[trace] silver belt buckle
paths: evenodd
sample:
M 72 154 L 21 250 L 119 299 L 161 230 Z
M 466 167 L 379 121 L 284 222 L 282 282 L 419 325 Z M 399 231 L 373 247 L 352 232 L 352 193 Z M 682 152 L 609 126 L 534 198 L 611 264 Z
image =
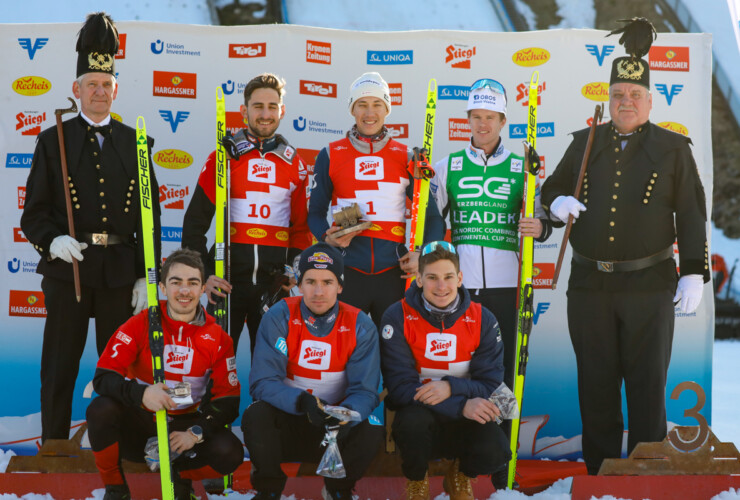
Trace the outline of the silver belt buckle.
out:
M 92 236 L 92 244 L 95 245 L 101 245 L 107 247 L 108 243 L 108 234 L 102 233 L 93 233 Z
M 602 272 L 610 273 L 614 272 L 614 263 L 609 261 L 597 261 L 597 269 Z

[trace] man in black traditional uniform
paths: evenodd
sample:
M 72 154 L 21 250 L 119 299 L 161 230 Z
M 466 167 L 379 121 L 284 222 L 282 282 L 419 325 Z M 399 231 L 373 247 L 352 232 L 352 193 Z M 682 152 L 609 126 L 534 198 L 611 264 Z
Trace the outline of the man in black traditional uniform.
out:
M 87 336 L 89 318 L 95 317 L 97 352 L 101 354 L 115 329 L 147 304 L 145 270 L 141 233 L 137 152 L 135 130 L 111 118 L 110 109 L 118 90 L 115 75 L 114 58 L 118 48 L 118 32 L 109 16 L 102 12 L 88 15 L 79 35 L 77 46 L 77 77 L 72 86 L 73 93 L 80 102 L 81 114 L 63 122 L 63 139 L 65 143 L 68 178 L 63 178 L 57 126 L 51 127 L 39 135 L 26 188 L 27 197 L 20 225 L 26 237 L 42 257 L 36 271 L 43 275 L 42 284 L 47 312 L 41 359 L 41 401 L 42 441 L 50 438 L 67 439 L 69 434 L 74 386 Z M 64 196 L 65 182 L 70 190 L 76 240 L 69 235 Z M 73 282 L 72 259 L 78 259 L 81 293 L 78 303 Z M 159 205 L 155 202 L 155 250 L 158 257 L 160 237 Z M 152 192 L 158 192 L 154 171 L 150 169 Z
M 565 222 L 571 214 L 578 219 L 570 235 L 573 254 L 568 291 L 568 314 L 569 330 L 577 361 L 580 409 L 583 426 L 582 449 L 589 474 L 597 474 L 604 459 L 621 457 L 623 430 L 621 386 L 624 379 L 629 421 L 628 454 L 638 442 L 660 441 L 666 437 L 665 387 L 672 346 L 674 323 L 674 300 L 685 314 L 694 311 L 702 298 L 703 284 L 709 280 L 709 260 L 706 237 L 706 207 L 704 191 L 689 145 L 692 140 L 648 122 L 653 100 L 649 90 L 649 66 L 641 57 L 646 55 L 655 35 L 652 25 L 645 19 L 633 19 L 627 27 L 611 33 L 625 32 L 620 41 L 632 56 L 615 59 L 611 72 L 609 110 L 612 122 L 597 126 L 579 201 L 572 196 L 590 130 L 578 131 L 554 173 L 542 187 L 542 203 L 550 209 L 553 218 Z M 673 243 L 677 236 L 681 275 L 679 280 L 673 255 Z

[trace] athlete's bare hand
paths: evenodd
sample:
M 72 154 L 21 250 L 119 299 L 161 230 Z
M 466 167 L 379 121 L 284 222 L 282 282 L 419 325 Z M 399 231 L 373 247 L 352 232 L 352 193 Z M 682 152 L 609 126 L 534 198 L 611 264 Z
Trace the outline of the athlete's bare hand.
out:
M 479 423 L 484 424 L 491 421 L 495 421 L 497 416 L 500 416 L 500 411 L 496 405 L 486 399 L 480 398 L 474 398 L 467 401 L 463 409 L 463 416 Z
M 164 390 L 168 387 L 163 383 L 158 383 L 147 387 L 144 392 L 142 402 L 147 409 L 155 412 L 163 409 L 166 410 L 176 408 L 177 404 L 172 399 Z
M 332 226 L 326 231 L 326 235 L 325 242 L 332 246 L 340 248 L 347 248 L 354 237 L 360 233 L 360 231 L 351 232 L 339 237 L 332 236 L 332 234 L 343 229 L 339 226 Z
M 169 444 L 171 450 L 178 453 L 182 453 L 194 447 L 196 443 L 197 439 L 193 434 L 188 431 L 172 431 L 169 436 Z
M 418 270 L 419 251 L 415 251 L 413 252 L 409 252 L 399 259 L 399 264 L 403 272 L 406 273 L 402 276 L 402 280 L 403 279 L 415 278 Z
M 529 237 L 537 238 L 541 236 L 542 230 L 542 223 L 539 219 L 535 218 L 521 218 L 518 226 L 519 232 L 522 236 Z
M 428 405 L 435 405 L 445 400 L 451 396 L 451 388 L 449 382 L 440 380 L 441 381 L 435 381 L 429 382 L 416 389 L 416 393 L 413 399 Z
M 205 293 L 210 303 L 215 304 L 216 303 L 211 294 L 220 297 L 226 297 L 226 294 L 231 293 L 232 287 L 230 283 L 226 280 L 213 275 L 212 275 L 207 278 L 206 284 Z

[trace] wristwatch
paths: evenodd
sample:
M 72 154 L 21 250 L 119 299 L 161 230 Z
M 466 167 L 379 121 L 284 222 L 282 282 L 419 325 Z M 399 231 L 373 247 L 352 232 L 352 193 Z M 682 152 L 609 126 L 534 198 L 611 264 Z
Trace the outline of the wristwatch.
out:
M 194 425 L 194 426 L 189 427 L 188 432 L 196 438 L 196 444 L 202 443 L 204 441 L 202 428 L 198 425 Z

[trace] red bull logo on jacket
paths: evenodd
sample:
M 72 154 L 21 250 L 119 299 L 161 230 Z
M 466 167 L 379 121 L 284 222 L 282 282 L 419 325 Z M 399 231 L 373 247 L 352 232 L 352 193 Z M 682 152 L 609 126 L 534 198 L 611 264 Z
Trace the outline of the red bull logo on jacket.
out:
M 384 167 L 383 158 L 375 156 L 364 156 L 356 158 L 355 163 L 355 178 L 358 180 L 382 180 L 384 177 Z
M 454 361 L 456 357 L 457 343 L 457 338 L 455 335 L 436 332 L 427 334 L 426 343 L 425 358 L 435 361 L 443 361 L 447 362 Z
M 325 370 L 329 368 L 331 359 L 331 344 L 315 340 L 304 340 L 301 345 L 300 356 L 298 363 L 301 367 L 317 370 Z

